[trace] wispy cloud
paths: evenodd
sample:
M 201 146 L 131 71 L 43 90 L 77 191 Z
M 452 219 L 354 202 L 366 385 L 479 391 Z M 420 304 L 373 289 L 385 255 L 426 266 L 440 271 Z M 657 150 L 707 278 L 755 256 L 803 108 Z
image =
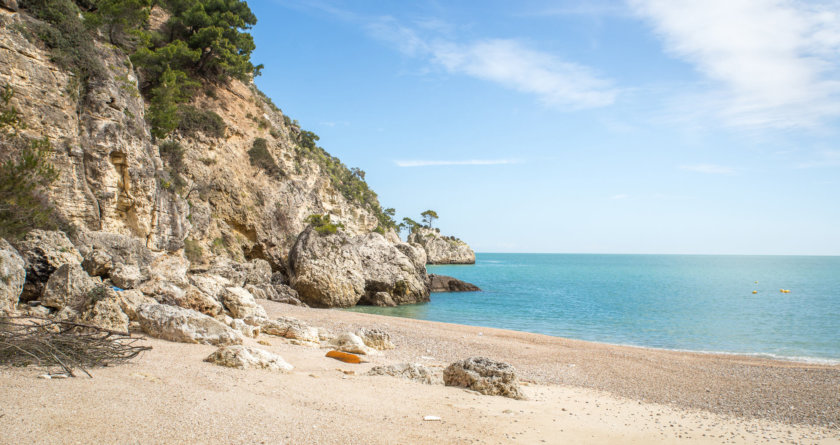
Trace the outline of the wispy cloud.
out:
M 680 169 L 694 172 L 707 174 L 726 175 L 730 175 L 735 174 L 736 170 L 730 167 L 712 164 L 696 164 L 692 165 L 683 165 L 679 167 Z
M 840 5 L 836 1 L 807 3 L 795 0 L 692 0 L 677 2 L 669 0 L 628 0 L 635 12 L 649 21 L 664 41 L 666 49 L 675 56 L 688 62 L 719 87 L 702 106 L 717 108 L 727 123 L 736 126 L 788 128 L 814 126 L 840 114 Z
M 469 165 L 475 166 L 478 165 L 492 165 L 515 164 L 520 162 L 516 160 L 504 159 L 497 159 L 495 160 L 401 160 L 395 161 L 395 164 L 400 167 L 417 167 L 440 166 Z
M 381 17 L 367 24 L 367 29 L 375 37 L 392 45 L 404 54 L 422 59 L 450 73 L 461 74 L 496 83 L 504 87 L 536 96 L 543 103 L 549 106 L 574 109 L 602 107 L 614 103 L 619 92 L 612 82 L 585 65 L 564 60 L 553 54 L 535 49 L 520 41 L 513 39 L 486 39 L 469 42 L 459 42 L 450 37 L 444 37 L 433 29 L 405 26 L 392 17 Z M 430 35 L 421 36 L 421 31 L 427 32 L 432 31 Z

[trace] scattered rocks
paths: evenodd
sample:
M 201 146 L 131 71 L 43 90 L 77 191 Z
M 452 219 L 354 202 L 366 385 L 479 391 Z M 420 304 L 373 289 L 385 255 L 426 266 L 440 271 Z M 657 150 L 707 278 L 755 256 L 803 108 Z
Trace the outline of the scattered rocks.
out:
M 254 338 L 258 337 L 261 332 L 261 327 L 247 324 L 241 319 L 235 319 L 228 317 L 226 317 L 230 319 L 226 322 L 227 325 L 243 334 L 243 335 L 247 337 Z
M 241 369 L 265 369 L 273 371 L 287 372 L 292 370 L 293 366 L 288 363 L 279 355 L 261 349 L 237 345 L 221 347 L 204 360 L 217 365 Z
M 453 363 L 446 368 L 443 373 L 443 378 L 445 386 L 456 386 L 466 388 L 487 395 L 498 395 L 518 399 L 525 399 L 524 395 L 521 391 L 515 369 L 509 364 L 492 360 L 484 357 L 473 357 Z
M 0 314 L 14 312 L 25 283 L 26 277 L 25 262 L 16 249 L 3 239 L 0 239 Z
M 143 304 L 138 307 L 136 312 L 142 330 L 150 336 L 178 342 L 191 343 L 201 343 L 217 345 L 242 344 L 242 335 L 215 319 L 194 310 L 159 304 Z
M 426 384 L 433 384 L 435 379 L 434 373 L 428 368 L 422 364 L 408 363 L 401 363 L 385 366 L 374 366 L 366 375 L 377 376 L 385 375 L 417 381 Z

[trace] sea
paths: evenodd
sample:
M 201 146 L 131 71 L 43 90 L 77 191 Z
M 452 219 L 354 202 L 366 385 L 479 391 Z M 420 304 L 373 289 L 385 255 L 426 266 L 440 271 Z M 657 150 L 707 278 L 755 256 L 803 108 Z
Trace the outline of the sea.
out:
M 433 293 L 429 303 L 388 308 L 361 306 L 349 309 L 353 311 L 469 325 L 508 329 L 597 342 L 665 349 L 752 355 L 797 361 L 840 364 L 840 257 L 821 256 L 653 255 L 541 254 L 478 253 L 475 265 L 428 265 L 427 272 L 452 276 L 479 286 L 482 292 L 450 293 Z

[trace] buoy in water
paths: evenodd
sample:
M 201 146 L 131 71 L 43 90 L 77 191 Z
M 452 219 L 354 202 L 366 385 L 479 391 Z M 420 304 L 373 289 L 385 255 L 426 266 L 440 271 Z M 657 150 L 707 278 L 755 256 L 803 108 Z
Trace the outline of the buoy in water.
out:
M 757 290 L 753 290 L 752 293 L 753 294 L 757 294 Z

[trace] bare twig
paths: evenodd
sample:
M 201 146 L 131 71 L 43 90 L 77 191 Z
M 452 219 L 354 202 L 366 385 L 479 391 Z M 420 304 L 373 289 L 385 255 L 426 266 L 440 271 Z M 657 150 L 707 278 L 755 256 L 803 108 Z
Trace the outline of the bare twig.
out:
M 46 367 L 61 367 L 69 376 L 75 376 L 73 369 L 79 369 L 90 377 L 87 368 L 112 365 L 127 362 L 152 347 L 134 345 L 140 338 L 132 338 L 130 333 L 115 331 L 78 323 L 37 317 L 10 317 L 0 319 L 0 365 L 11 366 L 21 366 L 36 365 Z

